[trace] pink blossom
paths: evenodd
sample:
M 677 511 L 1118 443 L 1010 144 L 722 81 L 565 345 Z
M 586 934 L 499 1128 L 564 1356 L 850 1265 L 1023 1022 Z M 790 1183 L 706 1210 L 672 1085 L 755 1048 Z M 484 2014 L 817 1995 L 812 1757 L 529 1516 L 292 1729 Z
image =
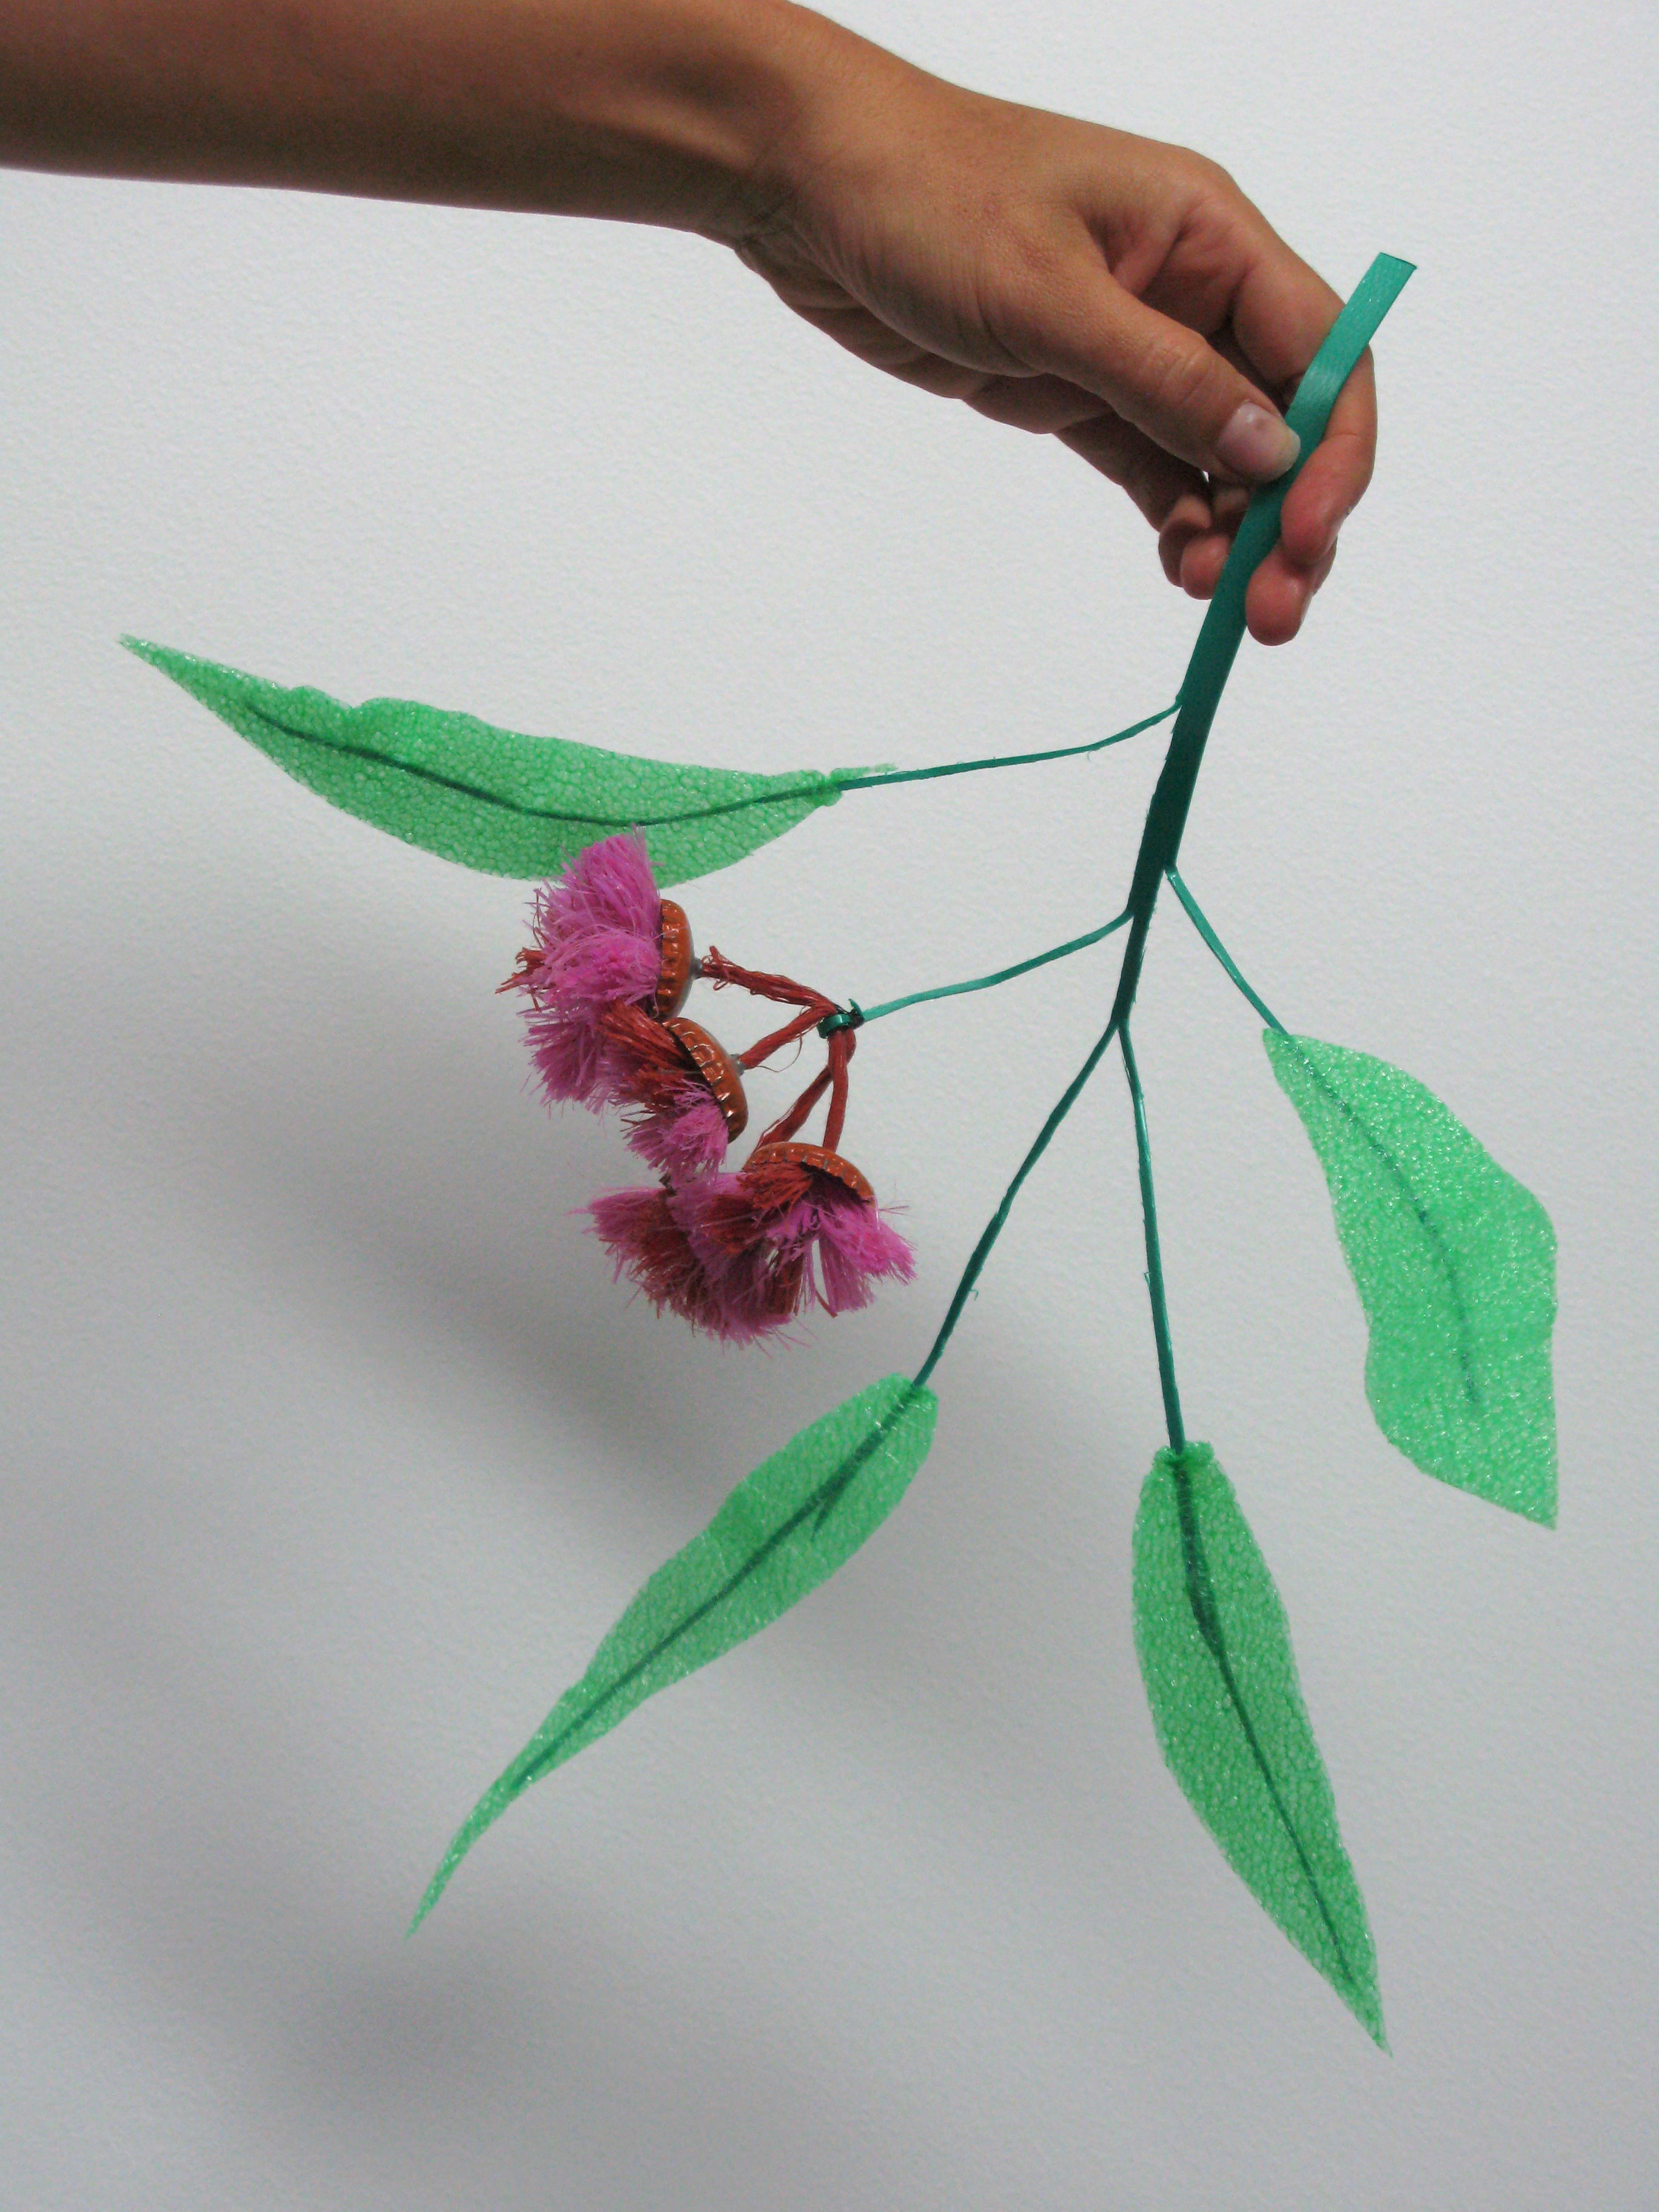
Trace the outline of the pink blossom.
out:
M 718 1167 L 726 1157 L 729 1141 L 726 1115 L 705 1083 L 698 1077 L 691 1076 L 676 1085 L 665 1101 L 627 1117 L 631 1125 L 626 1139 L 631 1149 L 672 1181 L 682 1183 Z
M 532 1054 L 549 1100 L 579 1101 L 599 1111 L 614 1095 L 616 1070 L 601 1024 L 609 1007 L 649 1001 L 657 986 L 660 958 L 660 900 L 643 841 L 636 835 L 618 834 L 585 848 L 573 858 L 560 876 L 537 890 L 533 912 L 534 945 L 520 956 L 520 972 L 512 981 L 527 994 L 526 1024 Z
M 706 1307 L 719 1316 L 719 1333 L 743 1340 L 784 1328 L 810 1298 L 832 1316 L 868 1304 L 877 1279 L 912 1279 L 915 1262 L 909 1245 L 870 1200 L 823 1169 L 792 1162 L 746 1168 L 738 1175 L 709 1175 L 674 1193 L 669 1202 L 708 1278 Z
M 790 1209 L 772 1235 L 781 1252 L 799 1251 L 804 1261 L 805 1290 L 831 1316 L 869 1304 L 878 1279 L 909 1281 L 915 1277 L 915 1259 L 911 1247 L 877 1206 L 835 1179 L 818 1173 L 811 1195 Z

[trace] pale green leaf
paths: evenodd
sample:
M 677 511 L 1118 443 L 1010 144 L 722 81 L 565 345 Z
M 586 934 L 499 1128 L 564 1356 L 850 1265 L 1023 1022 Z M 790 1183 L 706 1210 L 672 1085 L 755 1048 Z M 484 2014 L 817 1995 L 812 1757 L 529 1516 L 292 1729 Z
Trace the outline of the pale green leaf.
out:
M 874 1384 L 811 1425 L 738 1485 L 705 1529 L 647 1580 L 599 1647 L 584 1675 L 561 1698 L 537 1733 L 487 1792 L 454 1838 L 414 1917 L 413 1927 L 427 1915 L 472 1844 L 524 1790 L 612 1729 L 642 1701 L 757 1632 L 832 1574 L 893 1510 L 927 1454 L 938 1405 L 931 1391 L 895 1375 Z
M 130 649 L 168 675 L 301 783 L 340 808 L 408 842 L 482 872 L 532 879 L 554 875 L 581 848 L 620 830 L 641 830 L 659 883 L 667 885 L 728 866 L 841 796 L 837 779 L 814 770 L 763 775 L 661 762 L 563 740 L 502 731 L 467 714 L 387 698 L 349 707 L 312 689 L 288 689 L 179 651 L 129 638 Z
M 1332 1790 L 1302 1700 L 1283 1606 L 1228 1481 L 1208 1444 L 1191 1443 L 1179 1454 L 1160 1451 L 1144 1486 L 1133 1538 L 1134 1626 L 1142 1674 L 1159 1743 L 1176 1779 L 1236 1871 L 1284 1932 L 1330 1982 L 1378 2044 L 1385 2046 L 1375 1953 L 1364 1906 L 1338 1826 Z
M 1542 1206 L 1423 1085 L 1395 1067 L 1358 1051 L 1269 1030 L 1264 1039 L 1275 1076 L 1297 1110 L 1328 1177 L 1338 1231 L 1370 1325 L 1366 1391 L 1382 1433 L 1425 1472 L 1547 1525 L 1555 1520 L 1557 1475 L 1551 1339 L 1555 1311 L 1554 1235 Z

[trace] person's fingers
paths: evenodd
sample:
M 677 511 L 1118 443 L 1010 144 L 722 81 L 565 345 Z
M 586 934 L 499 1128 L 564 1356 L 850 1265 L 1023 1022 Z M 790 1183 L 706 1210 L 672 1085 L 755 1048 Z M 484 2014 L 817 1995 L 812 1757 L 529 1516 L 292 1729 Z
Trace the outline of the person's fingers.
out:
M 1243 356 L 1277 397 L 1287 399 L 1340 310 L 1338 296 L 1263 224 L 1261 245 L 1238 289 L 1232 309 L 1231 329 Z M 1293 561 L 1310 568 L 1329 551 L 1342 521 L 1365 492 L 1374 465 L 1376 433 L 1375 378 L 1368 352 L 1340 394 L 1323 438 L 1286 496 L 1280 537 Z
M 1246 596 L 1246 622 L 1250 634 L 1260 644 L 1273 646 L 1288 642 L 1297 633 L 1312 599 L 1329 574 L 1335 558 L 1334 545 L 1312 568 L 1303 568 L 1287 560 L 1282 544 L 1267 557 L 1252 578 Z
M 1088 250 L 1060 257 L 1023 276 L 1010 299 L 988 306 L 988 319 L 1018 359 L 1094 393 L 1161 447 L 1199 470 L 1248 483 L 1267 482 L 1284 473 L 1297 457 L 1297 441 L 1270 399 L 1194 330 L 1146 306 L 1115 282 L 1091 244 Z
M 1251 235 L 1243 254 L 1243 264 L 1231 307 L 1230 321 L 1237 342 L 1272 392 L 1285 398 L 1306 368 L 1341 310 L 1341 298 L 1274 233 L 1259 211 L 1244 204 Z
M 1197 471 L 1176 459 L 1133 427 L 1091 399 L 1092 412 L 1085 420 L 1056 431 L 1060 441 L 1127 492 L 1145 519 L 1159 532 L 1167 531 L 1176 514 L 1195 507 L 1207 525 L 1209 507 L 1204 479 Z
M 1192 597 L 1206 600 L 1212 595 L 1231 549 L 1231 535 L 1213 530 L 1194 538 L 1183 550 L 1180 563 L 1178 580 L 1182 588 Z
M 988 381 L 984 371 L 945 359 L 850 298 L 841 289 L 826 287 L 822 298 L 803 298 L 794 286 L 780 295 L 801 319 L 871 366 L 939 397 L 965 398 Z
M 1159 531 L 1158 548 L 1160 561 L 1168 580 L 1173 585 L 1182 586 L 1183 560 L 1189 547 L 1214 530 L 1214 521 L 1211 501 L 1200 491 L 1185 494 L 1170 510 Z
M 1334 406 L 1326 434 L 1287 494 L 1281 520 L 1280 540 L 1292 560 L 1303 567 L 1312 567 L 1334 545 L 1340 526 L 1367 489 L 1374 466 L 1376 430 L 1374 374 L 1369 353 L 1355 370 Z

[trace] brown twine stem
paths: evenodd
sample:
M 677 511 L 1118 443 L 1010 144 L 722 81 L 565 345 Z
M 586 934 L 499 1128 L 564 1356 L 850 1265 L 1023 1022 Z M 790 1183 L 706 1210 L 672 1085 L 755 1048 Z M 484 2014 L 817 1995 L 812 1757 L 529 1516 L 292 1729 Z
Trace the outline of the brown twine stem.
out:
M 712 946 L 700 957 L 699 974 L 716 988 L 734 985 L 754 995 L 782 1003 L 816 1009 L 817 1019 L 835 1010 L 834 1003 L 820 993 L 787 976 L 748 969 L 731 961 Z
M 759 1066 L 775 1052 L 803 1036 L 817 1026 L 821 1018 L 816 1006 L 812 1006 L 787 1024 L 763 1037 L 738 1057 L 738 1064 L 747 1071 Z
M 846 1116 L 848 1097 L 848 1063 L 856 1047 L 855 1031 L 845 1030 L 832 1033 L 828 1043 L 828 1069 L 832 1085 L 823 1135 L 824 1148 L 833 1153 L 838 1150 Z
M 817 1075 L 787 1112 L 764 1131 L 757 1140 L 756 1151 L 767 1145 L 788 1141 L 797 1133 L 832 1080 L 832 1071 L 827 1065 Z

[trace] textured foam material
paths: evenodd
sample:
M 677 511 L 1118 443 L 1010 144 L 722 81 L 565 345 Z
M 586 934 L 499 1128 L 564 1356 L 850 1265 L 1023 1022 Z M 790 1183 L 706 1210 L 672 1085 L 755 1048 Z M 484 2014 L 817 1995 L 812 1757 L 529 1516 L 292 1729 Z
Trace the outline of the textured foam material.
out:
M 351 708 L 313 689 L 288 689 L 171 648 L 126 638 L 128 647 L 179 684 L 295 779 L 335 805 L 408 842 L 481 872 L 526 878 L 551 877 L 581 849 L 622 830 L 641 829 L 659 884 L 683 881 L 730 865 L 840 797 L 839 781 L 814 769 L 769 775 L 664 763 L 575 743 L 502 731 L 471 715 L 387 698 Z
M 484 1796 L 455 1837 L 416 1911 L 414 1925 L 427 1915 L 472 1844 L 525 1790 L 605 1734 L 642 1701 L 760 1631 L 837 1570 L 896 1505 L 929 1450 L 938 1407 L 933 1394 L 905 1377 L 893 1375 L 866 1389 L 805 1429 L 737 1486 L 704 1530 L 648 1579 L 601 1644 L 584 1675 L 559 1701 L 537 1733 Z
M 1233 1868 L 1280 1928 L 1331 1983 L 1379 2045 L 1385 2046 L 1375 1953 L 1364 1906 L 1339 1830 L 1333 1795 L 1302 1699 L 1283 1606 L 1227 1479 L 1207 1443 L 1190 1443 L 1179 1453 L 1159 1451 L 1144 1486 L 1133 1536 L 1133 1594 L 1136 1646 L 1158 1741 L 1176 1779 Z
M 1555 1311 L 1553 1230 L 1541 1206 L 1423 1085 L 1395 1066 L 1354 1050 L 1268 1030 L 1263 1036 L 1275 1076 L 1298 1112 L 1328 1178 L 1339 1236 L 1369 1322 L 1366 1392 L 1382 1433 L 1425 1472 L 1548 1526 L 1556 1516 L 1557 1467 L 1550 1341 Z

